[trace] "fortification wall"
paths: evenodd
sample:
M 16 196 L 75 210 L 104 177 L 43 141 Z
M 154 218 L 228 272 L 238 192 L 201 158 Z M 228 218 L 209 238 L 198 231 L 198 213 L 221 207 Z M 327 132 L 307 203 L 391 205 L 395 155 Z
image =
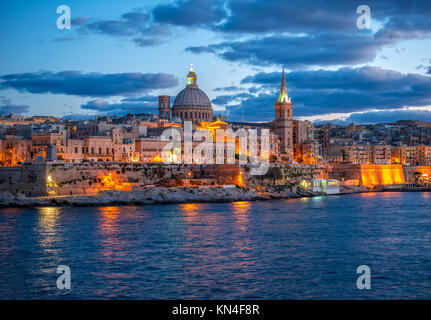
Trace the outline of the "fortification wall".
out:
M 197 181 L 201 180 L 208 185 L 235 184 L 253 187 L 257 186 L 274 184 L 281 185 L 298 183 L 302 178 L 329 178 L 329 170 L 327 166 L 305 165 L 271 165 L 268 173 L 263 176 L 252 176 L 248 165 L 188 165 L 184 164 L 176 165 L 169 165 L 158 163 L 91 162 L 79 163 L 64 163 L 60 161 L 25 164 L 20 167 L 0 168 L 0 190 L 16 193 L 23 193 L 28 196 L 63 195 L 91 195 L 96 194 L 101 190 L 131 190 L 142 185 L 162 185 L 166 183 L 177 185 L 187 181 Z
M 36 164 L 24 164 L 18 167 L 0 167 L 0 191 L 14 193 L 12 194 L 22 193 L 28 196 L 42 196 L 47 194 L 46 185 L 46 163 L 38 163 Z
M 197 180 L 202 179 L 212 179 L 215 184 L 226 184 L 233 183 L 238 175 L 239 169 L 237 165 L 226 166 L 208 165 L 188 165 L 184 164 L 178 165 L 170 165 L 155 163 L 148 164 L 138 163 L 104 162 L 89 162 L 91 163 L 68 164 L 54 164 L 48 165 L 46 176 L 52 181 L 48 185 L 48 193 L 59 195 L 96 194 L 101 190 L 130 190 L 137 185 L 153 185 L 171 182 L 181 182 L 180 180 L 193 178 Z

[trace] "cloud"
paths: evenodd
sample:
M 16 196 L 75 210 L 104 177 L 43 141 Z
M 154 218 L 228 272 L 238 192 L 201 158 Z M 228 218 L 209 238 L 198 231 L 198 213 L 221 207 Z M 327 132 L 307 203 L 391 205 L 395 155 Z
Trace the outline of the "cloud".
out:
M 91 33 L 104 34 L 114 36 L 133 36 L 139 33 L 146 28 L 150 20 L 150 15 L 136 8 L 134 11 L 127 12 L 121 15 L 119 19 L 109 20 L 94 20 L 88 19 L 82 23 L 79 32 L 84 33 Z
M 11 100 L 3 96 L 0 96 L 0 115 L 6 115 L 11 113 L 16 114 L 21 114 L 26 113 L 30 110 L 28 105 L 16 105 L 12 104 Z
M 294 109 L 294 116 L 308 116 L 332 113 L 343 113 L 358 112 L 376 109 L 400 109 L 406 106 L 426 106 L 431 105 L 431 77 L 419 74 L 404 74 L 396 71 L 383 69 L 378 67 L 365 66 L 360 68 L 340 68 L 334 71 L 326 70 L 292 71 L 286 75 L 289 94 L 292 98 Z M 227 111 L 230 116 L 237 117 L 242 115 L 243 110 L 246 110 L 248 117 L 253 117 L 257 120 L 272 120 L 274 116 L 273 106 L 278 95 L 281 78 L 281 73 L 260 73 L 244 78 L 240 83 L 245 84 L 251 84 L 260 88 L 256 96 L 242 98 L 239 103 L 228 107 Z M 225 96 L 220 96 L 220 101 L 230 102 Z
M 254 96 L 248 93 L 238 93 L 240 94 L 230 95 L 222 95 L 218 96 L 214 99 L 211 102 L 214 104 L 222 106 L 229 104 L 234 101 L 241 99 L 250 98 L 254 97 Z
M 152 46 L 154 46 L 162 43 L 160 39 L 158 38 L 134 38 L 133 41 L 135 44 L 141 47 Z
M 215 91 L 226 91 L 224 92 L 239 91 L 245 89 L 237 86 L 227 86 L 225 87 L 219 87 L 212 90 Z
M 347 1 L 338 0 L 340 1 L 303 0 L 299 3 L 294 1 L 276 0 L 258 1 L 254 0 L 250 1 L 234 0 L 229 1 L 229 9 L 230 15 L 223 24 L 219 26 L 220 30 L 227 32 L 260 33 L 281 31 L 294 32 L 310 32 L 346 29 L 352 29 L 356 27 L 356 7 Z
M 174 1 L 172 4 L 160 4 L 153 8 L 152 13 L 155 21 L 159 23 L 165 23 L 178 26 L 183 26 L 187 27 L 194 26 L 213 26 L 222 20 L 226 15 L 226 11 L 224 7 L 224 1 L 216 0 L 182 0 L 178 1 Z
M 407 39 L 423 39 L 431 36 L 431 21 L 429 14 L 431 10 L 431 1 L 420 0 L 395 2 L 387 0 L 377 0 L 370 4 L 373 30 L 358 30 L 355 24 L 359 16 L 356 12 L 357 4 L 343 0 L 328 1 L 302 0 L 299 6 L 297 2 L 281 0 L 257 1 L 232 0 L 228 2 L 228 13 L 221 24 L 207 26 L 212 30 L 228 34 L 237 39 L 213 44 L 187 47 L 185 51 L 197 54 L 212 53 L 225 60 L 261 66 L 272 65 L 284 65 L 291 69 L 315 66 L 329 66 L 356 65 L 373 61 L 381 49 Z
M 32 93 L 48 93 L 95 97 L 125 95 L 145 93 L 153 90 L 171 88 L 178 86 L 178 79 L 174 76 L 170 74 L 160 73 L 117 73 L 111 74 L 89 73 L 85 73 L 78 71 L 64 71 L 55 73 L 47 71 L 41 71 L 34 73 L 27 73 L 11 74 L 0 76 L 0 89 L 12 88 L 21 91 L 26 91 Z
M 72 18 L 71 21 L 71 25 L 74 26 L 79 26 L 83 25 L 89 21 L 89 17 L 79 17 L 77 18 Z
M 81 109 L 95 111 L 100 114 L 124 114 L 130 112 L 144 112 L 155 111 L 158 106 L 158 96 L 144 96 L 140 97 L 124 98 L 119 103 L 114 103 L 101 99 L 94 99 L 89 101 L 85 104 L 81 105 Z
M 201 53 L 210 52 L 227 61 L 247 63 L 247 64 L 264 66 L 271 65 L 282 65 L 292 68 L 302 68 L 316 65 L 323 66 L 354 64 L 362 63 L 373 60 L 376 56 L 379 50 L 390 43 L 384 39 L 380 40 L 375 39 L 370 33 L 363 34 L 352 34 L 342 33 L 330 34 L 310 35 L 273 35 L 240 41 L 227 41 L 207 46 L 187 47 L 186 51 L 194 53 Z
M 348 123 L 354 122 L 357 123 L 386 123 L 395 122 L 399 120 L 408 120 L 431 121 L 431 111 L 425 110 L 387 110 L 383 111 L 379 111 L 360 113 L 354 113 L 344 120 Z
M 123 14 L 117 19 L 101 19 L 77 18 L 83 20 L 79 22 L 80 27 L 77 32 L 84 35 L 89 34 L 93 34 L 106 35 L 116 37 L 130 38 L 138 46 L 144 47 L 162 44 L 163 40 L 162 37 L 170 34 L 170 28 L 164 25 L 158 24 L 153 21 L 150 13 L 142 9 L 138 8 Z

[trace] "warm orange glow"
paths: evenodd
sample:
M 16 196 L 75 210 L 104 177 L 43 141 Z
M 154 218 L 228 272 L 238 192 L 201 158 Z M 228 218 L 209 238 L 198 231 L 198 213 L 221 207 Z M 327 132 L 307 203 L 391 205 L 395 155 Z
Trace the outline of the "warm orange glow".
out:
M 106 175 L 100 175 L 98 178 L 102 181 L 99 183 L 94 187 L 98 190 L 113 190 L 128 191 L 132 191 L 131 184 L 127 182 L 123 182 L 121 178 L 115 173 L 110 173 Z
M 162 162 L 162 157 L 161 159 L 160 155 L 155 155 L 151 160 L 151 162 Z
M 118 207 L 100 207 L 99 209 L 104 216 L 105 217 L 108 219 L 116 219 L 120 211 L 120 208 Z
M 243 173 L 244 172 L 240 171 L 237 178 L 237 185 L 242 186 L 244 186 L 243 177 Z
M 362 182 L 363 185 L 382 185 L 401 184 L 405 183 L 404 175 L 403 170 L 401 165 L 361 165 L 360 169 Z

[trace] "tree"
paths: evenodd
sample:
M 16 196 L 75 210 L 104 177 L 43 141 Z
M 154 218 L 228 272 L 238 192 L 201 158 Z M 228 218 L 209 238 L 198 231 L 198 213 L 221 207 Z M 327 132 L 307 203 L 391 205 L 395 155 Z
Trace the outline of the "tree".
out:
M 281 179 L 283 175 L 282 176 L 282 172 L 280 168 L 281 167 L 271 167 L 268 171 L 266 175 L 266 178 L 273 179 L 273 185 L 275 185 L 275 181 Z

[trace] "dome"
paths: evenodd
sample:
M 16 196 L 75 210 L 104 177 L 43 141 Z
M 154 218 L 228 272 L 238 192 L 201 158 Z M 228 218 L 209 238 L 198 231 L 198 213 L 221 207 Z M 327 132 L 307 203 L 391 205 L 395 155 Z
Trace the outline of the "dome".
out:
M 209 98 L 202 90 L 200 90 L 197 84 L 197 76 L 193 69 L 192 65 L 190 71 L 187 76 L 187 83 L 186 88 L 179 92 L 174 101 L 172 109 L 172 117 L 177 117 L 183 120 L 192 121 L 196 124 L 202 121 L 213 121 L 213 112 Z
M 207 109 L 211 108 L 211 103 L 207 95 L 201 90 L 197 87 L 188 85 L 186 88 L 179 92 L 175 99 L 173 104 L 173 108 L 198 108 Z

